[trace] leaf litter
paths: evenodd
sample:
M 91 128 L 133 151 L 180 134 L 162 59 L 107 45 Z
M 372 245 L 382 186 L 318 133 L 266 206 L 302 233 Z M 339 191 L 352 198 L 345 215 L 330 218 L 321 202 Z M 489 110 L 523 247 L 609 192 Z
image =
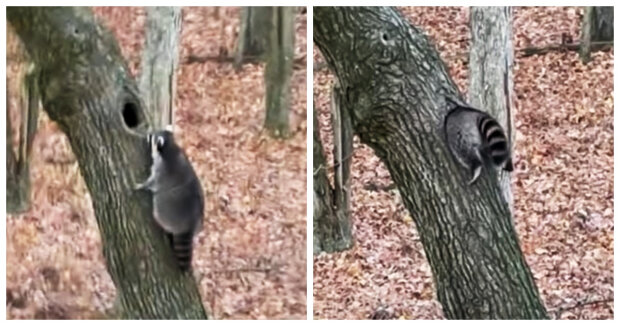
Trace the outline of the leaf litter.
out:
M 217 57 L 232 55 L 239 27 L 239 8 L 183 8 L 183 24 L 175 106 L 175 134 L 194 166 L 206 192 L 205 224 L 195 243 L 193 268 L 205 306 L 212 319 L 306 319 L 306 66 L 295 69 L 292 81 L 291 138 L 282 141 L 271 139 L 262 130 L 265 107 L 264 99 L 263 64 L 245 64 L 240 72 L 235 72 L 230 62 L 212 60 L 202 63 L 183 64 L 189 55 Z M 67 140 L 55 124 L 42 114 L 34 144 L 31 166 L 32 206 L 28 212 L 7 217 L 7 319 L 76 319 L 105 318 L 115 299 L 115 288 L 107 272 L 102 253 L 101 242 L 89 195 Z M 135 75 L 139 69 L 144 37 L 145 10 L 138 7 L 94 7 L 95 13 L 116 36 L 131 72 Z M 306 57 L 306 14 L 296 13 L 296 57 Z M 8 62 L 9 89 L 17 89 L 20 69 L 17 62 Z M 18 126 L 16 95 L 11 93 L 12 124 Z M 14 47 L 15 36 L 8 35 L 9 54 Z
M 515 223 L 521 246 L 551 317 L 558 319 L 613 319 L 613 50 L 592 54 L 592 62 L 583 65 L 576 52 L 555 52 L 523 58 L 517 55 L 514 73 L 515 97 L 514 117 L 515 143 L 515 170 L 512 175 Z M 365 319 L 379 316 L 392 319 L 443 319 L 441 306 L 436 299 L 431 271 L 414 224 L 399 199 L 397 191 L 370 191 L 366 185 L 387 186 L 392 183 L 387 169 L 367 146 L 360 144 L 356 136 L 352 161 L 352 220 L 356 247 L 344 252 L 314 256 L 314 319 Z M 425 31 L 439 51 L 459 89 L 466 94 L 468 81 L 469 9 L 460 7 L 400 7 L 405 17 Z M 560 43 L 563 32 L 579 41 L 582 8 L 568 7 L 514 8 L 514 49 Z M 328 161 L 332 161 L 332 148 L 329 106 L 329 96 L 333 78 L 326 69 L 314 73 L 314 100 L 318 112 L 322 140 Z M 314 62 L 325 62 L 314 46 Z

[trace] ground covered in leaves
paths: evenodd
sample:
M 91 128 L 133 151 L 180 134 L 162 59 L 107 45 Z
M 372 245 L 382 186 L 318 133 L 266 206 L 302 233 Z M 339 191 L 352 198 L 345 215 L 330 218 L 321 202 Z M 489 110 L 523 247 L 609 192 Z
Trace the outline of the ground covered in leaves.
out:
M 613 319 L 613 51 L 593 54 L 593 61 L 584 66 L 575 52 L 553 52 L 539 56 L 523 57 L 517 51 L 514 79 L 516 97 L 513 115 L 516 132 L 513 181 L 514 217 L 522 248 L 551 317 L 557 319 Z M 392 184 L 388 171 L 370 149 L 356 139 L 352 167 L 352 218 L 356 247 L 346 252 L 314 256 L 314 318 L 365 319 L 378 312 L 389 318 L 422 319 L 443 318 L 440 304 L 436 300 L 432 275 L 412 219 L 397 198 L 397 191 L 373 191 L 370 186 L 386 186 Z M 440 52 L 459 88 L 466 94 L 468 73 L 469 8 L 418 7 L 400 9 L 412 23 L 423 28 Z M 580 33 L 581 8 L 514 8 L 514 45 L 516 50 L 560 43 L 563 32 L 578 41 Z M 327 70 L 320 70 L 314 76 L 314 97 L 320 120 L 322 140 L 330 162 L 332 147 L 329 120 L 329 93 L 333 80 Z M 323 62 L 315 46 L 314 62 Z
M 239 8 L 184 8 L 175 120 L 175 133 L 194 165 L 206 191 L 205 228 L 195 241 L 194 270 L 205 306 L 213 319 L 306 318 L 306 79 L 305 60 L 295 68 L 292 84 L 291 138 L 282 141 L 271 139 L 262 130 L 265 109 L 264 98 L 263 65 L 247 64 L 237 73 L 229 60 L 218 60 L 216 56 L 231 57 L 239 25 Z M 46 116 L 42 116 L 35 141 L 31 169 L 33 207 L 26 213 L 7 216 L 7 319 L 107 318 L 106 311 L 112 307 L 116 290 L 105 268 L 99 233 L 88 193 L 66 138 Z M 95 8 L 96 15 L 114 32 L 133 73 L 138 72 L 143 44 L 145 13 L 142 8 L 107 8 Z M 297 13 L 295 58 L 306 58 L 306 14 Z M 14 62 L 9 65 L 10 89 L 17 89 L 18 65 Z M 212 58 L 204 63 L 183 63 L 190 55 Z M 12 95 L 11 106 L 15 112 L 17 97 Z M 19 125 L 14 114 L 13 126 Z

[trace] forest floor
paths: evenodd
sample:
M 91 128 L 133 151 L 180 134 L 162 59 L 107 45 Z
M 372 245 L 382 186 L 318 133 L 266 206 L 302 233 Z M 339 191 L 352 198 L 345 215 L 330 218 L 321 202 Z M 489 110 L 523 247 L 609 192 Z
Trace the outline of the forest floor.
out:
M 513 179 L 514 218 L 522 249 L 551 317 L 555 319 L 613 319 L 613 51 L 594 53 L 590 63 L 583 65 L 576 52 L 551 52 L 544 55 L 523 57 L 517 52 L 514 79 L 516 97 L 513 115 L 516 132 Z M 396 319 L 430 319 L 443 318 L 441 307 L 436 298 L 431 272 L 412 218 L 397 198 L 397 191 L 377 191 L 368 189 L 392 184 L 387 169 L 367 146 L 361 145 L 356 137 L 352 165 L 352 218 L 355 247 L 345 252 L 314 256 L 314 317 L 320 319 L 366 319 L 379 310 Z M 467 94 L 469 27 L 469 8 L 443 7 L 400 8 L 405 16 L 429 35 L 449 68 L 450 73 L 463 93 Z M 578 42 L 582 9 L 569 7 L 555 8 L 514 8 L 514 46 L 517 50 L 533 46 L 540 47 L 561 42 L 563 32 Z M 333 79 L 327 69 L 314 73 L 314 100 L 319 114 L 322 140 L 330 162 L 333 148 L 329 123 L 329 95 Z M 314 62 L 324 62 L 315 46 Z
M 295 68 L 292 84 L 291 138 L 282 141 L 271 139 L 262 129 L 265 111 L 263 73 L 263 65 L 246 64 L 239 73 L 234 70 L 231 63 L 213 59 L 203 63 L 183 63 L 190 55 L 215 57 L 221 55 L 231 57 L 239 27 L 239 8 L 183 8 L 183 24 L 175 119 L 175 135 L 192 162 L 206 190 L 205 226 L 195 241 L 193 268 L 205 306 L 212 319 L 306 319 L 306 128 L 306 60 Z M 7 217 L 7 319 L 107 318 L 106 313 L 112 306 L 116 290 L 107 272 L 102 253 L 101 241 L 89 196 L 65 135 L 43 114 L 34 143 L 31 167 L 32 189 L 32 207 L 28 212 Z M 138 72 L 144 38 L 145 13 L 143 8 L 106 8 L 95 8 L 96 13 L 116 36 L 133 74 Z M 295 58 L 306 58 L 306 14 L 297 14 Z M 18 64 L 14 62 L 7 67 L 10 89 L 17 89 Z M 11 97 L 13 112 L 17 106 L 16 96 Z

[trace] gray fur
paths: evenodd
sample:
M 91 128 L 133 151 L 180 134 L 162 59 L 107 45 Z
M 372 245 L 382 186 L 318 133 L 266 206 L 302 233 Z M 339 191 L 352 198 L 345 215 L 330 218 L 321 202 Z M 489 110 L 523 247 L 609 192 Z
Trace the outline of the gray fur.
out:
M 154 217 L 158 225 L 166 232 L 172 235 L 174 240 L 180 236 L 194 235 L 200 231 L 202 227 L 204 204 L 203 191 L 200 182 L 193 169 L 191 164 L 182 150 L 175 142 L 170 131 L 158 131 L 150 134 L 147 139 L 151 148 L 153 163 L 150 176 L 144 183 L 136 185 L 136 189 L 147 189 L 153 193 L 154 207 Z M 179 255 L 189 256 L 191 261 L 191 244 L 188 253 L 175 253 L 179 259 Z
M 508 141 L 501 126 L 490 115 L 472 108 L 457 106 L 449 112 L 444 124 L 444 128 L 449 148 L 457 162 L 471 171 L 472 177 L 468 184 L 474 183 L 480 175 L 483 166 L 489 164 L 501 167 L 508 171 L 512 171 L 512 163 Z

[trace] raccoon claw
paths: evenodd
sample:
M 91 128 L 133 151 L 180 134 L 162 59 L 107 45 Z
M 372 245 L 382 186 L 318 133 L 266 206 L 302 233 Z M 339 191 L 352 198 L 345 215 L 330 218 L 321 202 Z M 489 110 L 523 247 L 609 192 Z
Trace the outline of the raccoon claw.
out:
M 148 179 L 146 182 L 142 183 L 135 184 L 133 189 L 136 190 L 148 190 L 150 186 L 150 183 Z
M 474 183 L 478 178 L 481 172 L 481 170 L 482 166 L 479 166 L 473 169 L 473 175 L 472 179 L 468 182 L 468 185 L 470 185 Z
M 145 182 L 134 185 L 134 190 L 153 190 L 154 179 L 151 175 Z

